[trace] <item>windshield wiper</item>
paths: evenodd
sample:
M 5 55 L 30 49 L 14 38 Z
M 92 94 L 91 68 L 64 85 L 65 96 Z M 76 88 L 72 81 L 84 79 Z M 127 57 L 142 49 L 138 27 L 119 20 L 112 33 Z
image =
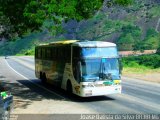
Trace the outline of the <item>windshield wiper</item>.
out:
M 104 60 L 102 59 L 100 66 L 99 78 L 102 78 L 102 80 L 107 79 L 112 80 L 112 74 L 107 72 L 106 74 L 105 70 L 106 70 L 104 61 L 106 60 L 102 61 Z
M 105 67 L 103 59 L 102 58 L 100 65 L 100 66 L 99 78 L 102 78 L 102 80 L 105 79 L 105 72 L 104 74 L 105 70 Z

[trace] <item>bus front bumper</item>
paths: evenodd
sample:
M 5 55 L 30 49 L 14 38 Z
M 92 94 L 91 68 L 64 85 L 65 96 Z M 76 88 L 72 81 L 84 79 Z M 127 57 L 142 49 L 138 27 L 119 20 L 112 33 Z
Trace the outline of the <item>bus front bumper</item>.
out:
M 122 86 L 120 85 L 112 85 L 112 86 L 98 87 L 84 88 L 81 90 L 80 96 L 83 97 L 98 96 L 106 95 L 113 94 L 118 94 L 119 93 L 120 94 L 122 90 Z

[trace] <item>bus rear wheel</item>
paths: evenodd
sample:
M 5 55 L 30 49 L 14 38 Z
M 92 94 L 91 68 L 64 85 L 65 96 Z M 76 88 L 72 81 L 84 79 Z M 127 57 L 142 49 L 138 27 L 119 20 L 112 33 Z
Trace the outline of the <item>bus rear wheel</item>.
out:
M 47 78 L 46 79 L 46 74 L 44 72 L 41 76 L 41 80 L 42 84 L 46 84 Z

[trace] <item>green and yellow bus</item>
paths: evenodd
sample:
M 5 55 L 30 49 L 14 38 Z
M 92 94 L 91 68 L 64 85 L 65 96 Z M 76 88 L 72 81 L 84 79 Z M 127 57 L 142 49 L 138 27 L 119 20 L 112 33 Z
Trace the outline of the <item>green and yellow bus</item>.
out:
M 37 78 L 41 79 L 42 83 L 49 83 L 68 91 L 70 93 L 72 93 L 82 97 L 107 95 L 110 94 L 121 93 L 121 73 L 119 57 L 117 50 L 116 44 L 108 42 L 96 41 L 86 41 L 70 40 L 65 41 L 55 42 L 43 45 L 40 45 L 35 48 L 35 73 Z

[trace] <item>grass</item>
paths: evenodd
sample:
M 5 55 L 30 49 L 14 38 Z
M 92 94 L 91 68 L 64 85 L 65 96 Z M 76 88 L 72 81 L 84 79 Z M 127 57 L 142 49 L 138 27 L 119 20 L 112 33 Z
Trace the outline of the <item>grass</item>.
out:
M 152 54 L 152 55 L 133 56 L 128 57 L 124 58 L 122 58 L 122 62 L 124 67 L 123 68 L 122 75 L 128 77 L 140 79 L 153 82 L 157 82 L 160 83 L 160 55 L 156 54 Z
M 156 7 L 152 7 L 150 11 L 149 11 L 152 16 L 153 14 L 153 18 L 154 17 L 160 16 L 160 12 L 158 11 L 160 11 L 160 7 L 158 6 L 154 6 Z
M 22 51 L 21 52 L 16 54 L 16 56 L 22 56 L 27 55 L 25 56 L 30 55 L 34 55 L 35 52 L 34 47 L 31 49 L 30 49 Z
M 156 68 L 156 69 L 149 68 L 145 66 L 141 66 L 137 67 L 124 67 L 122 73 L 122 74 L 126 75 L 124 74 L 143 74 L 141 75 L 145 74 L 158 73 L 160 73 L 160 68 Z
M 148 55 L 136 56 L 132 56 L 124 58 L 122 58 L 123 68 L 124 66 L 123 73 L 124 74 L 147 74 L 156 73 L 160 73 L 160 55 L 156 54 L 151 54 L 153 55 Z

